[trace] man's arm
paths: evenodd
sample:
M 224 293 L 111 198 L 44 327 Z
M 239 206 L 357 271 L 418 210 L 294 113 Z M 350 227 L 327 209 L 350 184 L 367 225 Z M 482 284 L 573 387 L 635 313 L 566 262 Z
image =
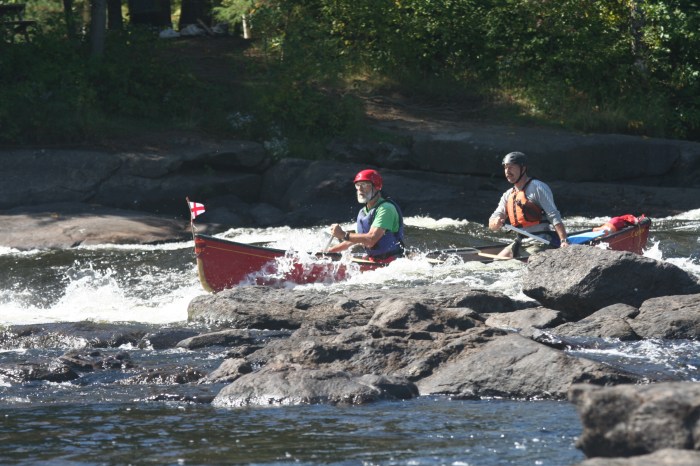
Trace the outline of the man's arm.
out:
M 542 209 L 553 226 L 560 239 L 562 245 L 567 245 L 566 238 L 568 236 L 559 211 L 555 205 L 552 192 L 548 185 L 542 182 L 536 184 L 534 194 L 535 199 L 533 199 Z
M 508 193 L 511 191 L 509 190 L 500 197 L 498 205 L 496 209 L 491 215 L 488 225 L 489 229 L 493 231 L 497 231 L 501 229 L 505 223 L 506 217 L 506 204 Z
M 325 252 L 333 253 L 345 251 L 354 245 L 352 242 L 348 241 L 342 241 L 342 242 L 336 245 L 329 247 Z
M 568 235 L 567 234 L 565 227 L 563 223 L 559 223 L 554 225 L 555 230 L 560 239 L 561 243 L 562 246 L 566 246 L 568 243 L 566 240 Z
M 369 231 L 366 233 L 350 233 L 346 232 L 337 224 L 332 225 L 331 230 L 331 235 L 343 241 L 341 243 L 328 249 L 328 252 L 338 252 L 343 251 L 357 244 L 367 248 L 371 248 L 382 238 L 386 231 L 395 227 L 398 231 L 398 213 L 393 205 L 389 202 L 385 202 L 377 208 L 374 219 Z
M 342 240 L 342 242 L 332 247 L 328 248 L 327 252 L 340 252 L 348 249 L 357 244 L 369 248 L 373 247 L 381 238 L 384 234 L 386 230 L 378 227 L 371 227 L 369 233 L 355 233 L 345 232 L 340 225 L 336 224 L 332 226 L 332 235 L 337 238 Z
M 551 224 L 556 227 L 557 224 L 563 224 L 561 215 L 555 204 L 552 192 L 548 185 L 538 180 L 534 180 L 529 187 L 532 187 L 532 192 L 528 192 L 528 198 L 537 204 L 544 212 Z

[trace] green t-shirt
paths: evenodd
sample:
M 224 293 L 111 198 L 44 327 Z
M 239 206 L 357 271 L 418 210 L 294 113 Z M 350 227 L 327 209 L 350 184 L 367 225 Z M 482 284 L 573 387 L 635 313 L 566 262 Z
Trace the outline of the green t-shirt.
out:
M 395 233 L 399 231 L 399 215 L 397 210 L 393 203 L 380 198 L 379 202 L 380 204 L 377 208 L 371 227 L 381 228 Z M 368 211 L 365 206 L 365 213 L 369 212 Z

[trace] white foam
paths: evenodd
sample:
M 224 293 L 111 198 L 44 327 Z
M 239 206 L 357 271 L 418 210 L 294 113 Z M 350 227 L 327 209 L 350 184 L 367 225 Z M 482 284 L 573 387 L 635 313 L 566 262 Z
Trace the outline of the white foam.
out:
M 677 220 L 696 221 L 700 221 L 700 207 L 699 209 L 689 210 L 691 211 L 684 212 L 680 214 L 664 218 L 664 220 Z
M 404 220 L 405 225 L 436 230 L 452 229 L 466 226 L 470 224 L 469 220 L 465 220 L 446 218 L 434 219 L 430 217 L 422 216 L 416 216 L 412 217 L 406 217 Z
M 79 257 L 89 257 L 71 266 L 50 267 L 60 285 L 52 285 L 51 291 L 39 284 L 35 289 L 19 289 L 9 281 L 0 292 L 0 324 L 20 324 L 88 320 L 113 322 L 130 321 L 149 323 L 186 322 L 188 304 L 195 297 L 204 293 L 198 281 L 195 266 L 183 269 L 182 264 L 172 267 L 167 259 L 161 260 L 163 251 L 170 251 L 171 260 L 184 255 L 194 258 L 192 240 L 156 245 L 100 245 L 79 247 L 76 251 L 91 251 Z M 467 287 L 501 292 L 516 299 L 529 300 L 522 292 L 521 287 L 525 265 L 516 261 L 501 261 L 489 263 L 453 261 L 435 265 L 419 254 L 414 257 L 398 259 L 388 266 L 360 274 L 357 267 L 346 262 L 347 281 L 335 282 L 330 277 L 325 283 L 300 286 L 330 291 L 357 288 L 407 287 L 427 284 L 461 284 Z M 310 253 L 326 248 L 330 238 L 328 224 L 309 228 L 274 227 L 261 229 L 249 228 L 231 229 L 219 236 L 246 243 L 260 243 L 291 252 L 278 262 L 278 274 L 288 271 L 293 261 L 312 262 L 318 260 Z M 440 230 L 439 241 L 460 243 L 457 246 L 469 246 L 474 237 L 487 237 L 487 227 L 465 220 L 416 216 L 405 218 L 410 234 L 419 241 L 433 241 L 432 233 Z M 644 255 L 658 260 L 665 260 L 700 277 L 700 265 L 696 258 L 663 258 L 661 243 L 652 238 Z M 46 267 L 43 256 L 47 251 L 20 251 L 9 248 L 0 248 L 0 254 L 11 264 L 15 257 L 19 264 L 36 261 L 36 273 L 41 273 Z M 672 227 L 679 222 L 691 221 L 698 229 L 699 209 L 671 218 L 667 226 Z M 573 217 L 565 219 L 566 225 L 598 225 L 609 219 Z M 110 257 L 113 253 L 124 270 L 104 269 L 104 263 L 112 265 Z M 345 224 L 342 228 L 354 230 L 354 224 Z M 42 296 L 50 292 L 60 293 L 60 296 Z M 155 258 L 150 262 L 151 252 Z
M 55 322 L 72 322 L 86 320 L 108 322 L 119 322 L 167 323 L 187 321 L 187 304 L 196 296 L 202 293 L 194 271 L 190 282 L 173 288 L 173 284 L 181 282 L 183 277 L 146 275 L 136 279 L 140 282 L 136 285 L 127 280 L 121 285 L 116 279 L 113 271 L 98 272 L 88 266 L 77 272 L 73 272 L 78 278 L 70 280 L 62 294 L 58 299 L 45 307 L 37 305 L 26 304 L 27 298 L 37 290 L 3 290 L 0 305 L 0 324 L 25 324 Z
M 643 256 L 660 261 L 663 260 L 663 254 L 660 248 L 660 242 L 656 241 L 650 240 L 651 246 L 647 245 L 649 246 L 643 252 Z

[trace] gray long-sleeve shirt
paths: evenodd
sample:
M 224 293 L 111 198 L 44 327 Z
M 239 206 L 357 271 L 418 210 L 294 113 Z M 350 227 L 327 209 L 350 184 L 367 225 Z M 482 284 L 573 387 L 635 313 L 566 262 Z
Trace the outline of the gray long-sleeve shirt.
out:
M 525 194 L 528 199 L 541 207 L 545 214 L 550 224 L 554 225 L 563 223 L 561 217 L 560 213 L 556 206 L 551 189 L 547 184 L 537 179 L 534 179 L 527 184 L 525 190 Z M 512 187 L 503 194 L 500 199 L 497 207 L 490 218 L 499 218 L 508 219 L 506 208 L 508 198 L 516 187 Z M 547 230 L 551 230 L 551 226 L 544 224 L 538 224 L 524 229 L 530 232 L 535 232 Z

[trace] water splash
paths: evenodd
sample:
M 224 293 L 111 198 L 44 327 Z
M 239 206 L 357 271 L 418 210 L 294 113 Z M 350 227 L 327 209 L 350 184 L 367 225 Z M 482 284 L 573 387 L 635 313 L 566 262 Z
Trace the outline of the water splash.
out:
M 34 323 L 84 320 L 156 323 L 182 322 L 186 320 L 188 303 L 195 297 L 204 293 L 198 282 L 192 241 L 154 245 L 95 245 L 60 251 L 21 251 L 0 247 L 0 324 Z M 340 264 L 334 262 L 324 283 L 301 286 L 286 282 L 283 286 L 322 289 L 331 292 L 357 288 L 409 287 L 428 284 L 462 284 L 466 287 L 501 292 L 515 299 L 530 300 L 520 291 L 525 265 L 516 261 L 502 261 L 490 263 L 450 261 L 437 265 L 426 259 L 425 252 L 430 249 L 460 247 L 506 239 L 477 223 L 446 218 L 408 217 L 406 221 L 409 244 L 416 253 L 410 258 L 402 258 L 383 268 L 361 273 L 346 260 L 344 281 L 337 282 Z M 294 262 L 309 263 L 318 261 L 313 253 L 326 247 L 330 238 L 328 225 L 306 228 L 234 228 L 220 235 L 240 242 L 258 243 L 288 251 L 287 255 L 279 260 L 269 278 L 281 280 L 283 272 L 288 272 Z M 700 257 L 693 255 L 699 249 L 700 209 L 653 222 L 651 243 L 644 256 L 669 262 L 700 277 Z M 597 225 L 609 219 L 576 217 L 564 219 L 570 230 Z M 349 224 L 343 227 L 352 230 L 355 225 Z
M 23 261 L 51 263 L 37 270 L 22 265 L 31 275 L 14 280 L 14 285 L 0 291 L 0 324 L 26 324 L 52 322 L 69 322 L 86 320 L 111 322 L 132 321 L 151 323 L 183 322 L 187 319 L 187 306 L 190 300 L 202 292 L 197 280 L 194 264 L 187 264 L 178 258 L 179 266 L 173 268 L 164 259 L 171 255 L 180 256 L 181 245 L 143 246 L 105 246 L 84 247 L 60 252 L 35 251 L 22 257 L 14 256 L 14 261 Z
M 673 216 L 667 217 L 663 220 L 677 220 L 696 221 L 700 221 L 700 209 L 695 209 Z
M 651 380 L 679 380 L 700 381 L 700 342 L 687 340 L 672 340 L 648 339 L 639 341 L 629 342 L 612 341 L 602 348 L 595 348 L 573 351 L 572 353 L 627 369 L 647 377 Z

